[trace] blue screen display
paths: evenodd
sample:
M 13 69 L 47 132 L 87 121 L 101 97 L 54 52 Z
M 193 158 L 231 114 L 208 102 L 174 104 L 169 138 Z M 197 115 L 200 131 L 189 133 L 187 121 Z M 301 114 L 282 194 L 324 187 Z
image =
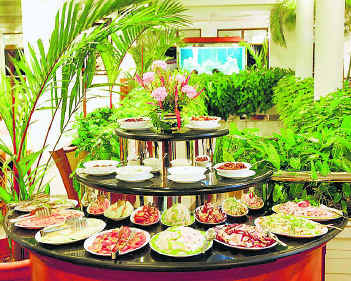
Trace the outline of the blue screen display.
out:
M 245 47 L 235 46 L 229 47 L 188 47 L 180 48 L 179 55 L 179 60 L 180 68 L 186 70 L 190 72 L 195 69 L 200 73 L 211 73 L 215 69 L 229 75 L 233 73 L 233 72 L 237 73 L 245 68 L 246 64 L 246 58 Z

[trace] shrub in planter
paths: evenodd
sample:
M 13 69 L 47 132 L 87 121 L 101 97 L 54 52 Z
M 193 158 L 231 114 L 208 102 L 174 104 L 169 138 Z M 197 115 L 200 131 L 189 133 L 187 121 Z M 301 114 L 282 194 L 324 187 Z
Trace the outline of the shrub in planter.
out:
M 264 112 L 273 107 L 272 97 L 273 93 L 273 88 L 280 79 L 286 75 L 292 73 L 292 71 L 278 68 L 273 68 L 269 69 L 263 68 L 255 68 L 241 71 L 237 74 L 225 75 L 221 73 L 207 74 L 203 74 L 192 77 L 199 86 L 200 87 L 205 89 L 204 92 L 206 95 L 206 103 L 209 115 L 215 115 L 227 119 L 231 115 L 252 115 L 258 112 Z

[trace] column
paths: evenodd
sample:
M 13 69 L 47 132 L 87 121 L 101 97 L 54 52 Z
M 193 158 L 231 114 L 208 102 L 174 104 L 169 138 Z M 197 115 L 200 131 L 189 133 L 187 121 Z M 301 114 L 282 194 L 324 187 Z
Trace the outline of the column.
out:
M 345 0 L 316 0 L 316 21 L 315 44 L 315 91 L 314 95 L 315 101 L 331 92 L 343 87 L 343 68 L 344 46 L 344 22 Z
M 312 77 L 313 67 L 313 42 L 314 8 L 314 0 L 297 0 L 296 3 L 296 76 L 303 78 Z

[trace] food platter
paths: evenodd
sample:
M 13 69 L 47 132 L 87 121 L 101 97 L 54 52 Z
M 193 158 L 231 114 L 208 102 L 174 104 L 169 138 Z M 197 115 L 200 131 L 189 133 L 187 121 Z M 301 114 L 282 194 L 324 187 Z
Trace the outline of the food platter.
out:
M 23 201 L 16 205 L 17 206 L 13 209 L 16 211 L 23 212 L 30 212 L 41 206 L 46 205 L 52 207 L 50 208 L 54 208 L 67 209 L 76 207 L 78 205 L 78 201 L 77 200 L 69 199 L 51 199 L 51 200 L 47 202 L 35 201 Z
M 243 224 L 231 224 L 225 225 L 217 226 L 213 228 L 216 233 L 216 238 L 214 239 L 216 242 L 228 247 L 237 249 L 253 251 L 259 251 L 269 249 L 275 247 L 278 243 L 273 238 L 269 237 L 269 235 L 264 233 L 255 227 Z
M 134 209 L 134 208 L 130 202 L 128 201 L 124 201 L 120 200 L 115 203 L 111 205 L 110 206 L 110 207 L 105 210 L 104 215 L 106 217 L 112 220 L 116 221 L 120 221 L 128 218 L 132 213 Z
M 70 229 L 64 229 L 60 231 L 56 231 L 52 233 L 48 233 L 43 238 L 40 231 L 35 234 L 35 238 L 37 242 L 45 244 L 54 245 L 62 245 L 72 243 L 83 240 L 97 233 L 102 231 L 106 226 L 105 222 L 99 219 L 91 218 L 86 218 L 87 225 L 84 229 L 74 232 Z M 44 231 L 52 227 L 52 226 L 43 229 Z
M 342 211 L 332 208 L 328 207 L 324 205 L 316 206 L 304 205 L 294 202 L 290 201 L 285 203 L 284 203 L 273 206 L 272 209 L 275 213 L 291 214 L 301 218 L 309 219 L 315 221 L 320 222 L 332 220 L 342 217 Z
M 248 192 L 250 193 L 244 194 L 241 198 L 241 200 L 249 209 L 254 211 L 262 209 L 264 207 L 264 203 L 263 199 L 259 197 L 255 194 L 252 192 Z
M 203 125 L 189 124 L 185 125 L 185 127 L 189 129 L 196 130 L 205 131 L 218 129 L 222 125 L 219 123 L 210 123 L 208 124 Z
M 118 122 L 119 123 L 121 128 L 127 130 L 136 130 L 136 131 L 140 130 L 144 130 L 148 129 L 152 127 L 152 125 L 150 122 L 150 118 L 142 117 L 133 117 L 129 118 L 119 119 Z
M 214 206 L 214 204 L 210 203 L 205 203 L 205 204 L 196 208 L 194 214 L 195 212 L 195 217 L 196 221 L 202 224 L 211 225 L 217 225 L 223 223 L 227 220 L 227 216 L 224 212 L 220 206 Z
M 176 227 L 171 227 L 161 232 L 156 234 L 152 237 L 150 241 L 150 245 L 151 249 L 159 254 L 171 257 L 179 258 L 183 258 L 190 257 L 205 253 L 207 251 L 212 247 L 214 241 L 208 241 L 206 238 L 206 233 L 203 231 L 196 230 L 190 227 L 178 226 Z
M 284 236 L 292 238 L 313 238 L 324 235 L 328 232 L 328 227 L 326 226 L 310 220 L 289 215 L 285 214 L 274 214 L 270 216 L 256 218 L 254 222 L 256 226 L 260 227 L 262 229 L 267 230 L 273 233 Z
M 157 224 L 160 220 L 161 215 L 159 210 L 149 205 L 145 205 L 140 207 L 133 211 L 134 212 L 130 215 L 130 219 L 133 224 L 144 226 L 148 226 L 152 225 Z M 143 223 L 144 220 L 147 223 Z
M 27 229 L 40 229 L 52 225 L 64 223 L 65 220 L 72 217 L 80 217 L 84 216 L 84 213 L 80 211 L 67 209 L 63 210 L 56 209 L 52 210 L 52 214 L 50 216 L 42 217 L 34 217 L 26 219 L 21 220 L 16 222 L 14 226 Z M 18 218 L 27 216 L 28 215 L 24 215 L 19 217 Z
M 237 218 L 242 217 L 247 215 L 249 211 L 247 206 L 240 201 L 233 197 L 229 198 L 227 198 L 227 199 L 223 201 L 222 206 L 223 211 L 230 217 Z
M 105 210 L 110 206 L 110 201 L 107 199 L 105 199 L 101 201 L 100 200 L 92 202 L 88 205 L 87 209 L 87 213 L 91 215 L 100 215 L 104 214 Z
M 119 255 L 124 255 L 129 253 L 140 249 L 148 244 L 150 240 L 150 234 L 146 231 L 137 228 L 131 227 L 122 227 L 114 229 L 107 230 L 96 234 L 85 240 L 84 245 L 84 249 L 88 252 L 94 255 L 103 256 L 111 256 L 112 250 L 115 246 L 117 241 L 120 246 L 125 245 L 119 250 Z M 125 229 L 125 233 L 120 239 L 118 236 L 120 229 Z
M 217 174 L 223 177 L 228 178 L 234 179 L 239 178 L 245 178 L 250 177 L 255 175 L 257 173 L 253 170 L 243 170 L 234 174 L 228 175 L 230 174 L 224 174 L 217 170 Z
M 161 218 L 161 223 L 166 226 L 187 226 L 191 225 L 195 222 L 195 218 L 185 206 L 181 204 L 175 204 L 170 208 L 163 212 Z

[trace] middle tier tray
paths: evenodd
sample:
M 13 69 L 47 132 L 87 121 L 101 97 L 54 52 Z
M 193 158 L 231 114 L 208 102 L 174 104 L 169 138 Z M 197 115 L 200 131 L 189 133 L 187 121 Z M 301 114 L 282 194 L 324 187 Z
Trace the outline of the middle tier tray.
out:
M 100 177 L 87 175 L 78 170 L 76 174 L 76 177 L 79 182 L 88 186 L 110 192 L 119 193 L 139 195 L 160 196 L 198 195 L 205 194 L 215 194 L 241 190 L 253 185 L 266 182 L 271 178 L 273 171 L 271 170 L 264 170 L 256 171 L 255 176 L 237 179 L 224 178 L 218 175 L 214 172 L 207 173 L 205 179 L 199 182 L 193 183 L 176 183 L 168 180 L 163 184 L 161 175 L 155 175 L 152 179 L 139 183 L 124 182 L 116 179 L 114 175 Z

